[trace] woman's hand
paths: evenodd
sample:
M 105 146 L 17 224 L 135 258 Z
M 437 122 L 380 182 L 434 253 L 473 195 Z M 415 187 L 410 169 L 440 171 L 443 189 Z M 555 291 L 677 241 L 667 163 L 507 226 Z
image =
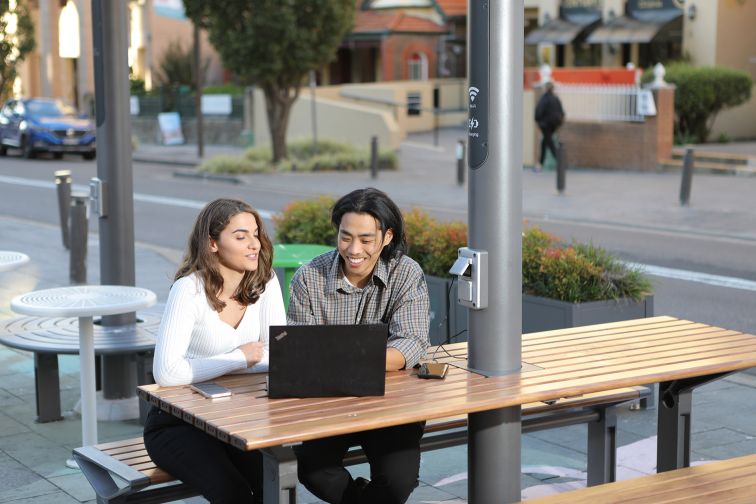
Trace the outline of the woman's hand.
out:
M 251 343 L 246 343 L 238 347 L 244 354 L 246 359 L 247 365 L 248 368 L 253 366 L 262 360 L 263 355 L 263 351 L 264 345 L 260 342 L 249 342 Z

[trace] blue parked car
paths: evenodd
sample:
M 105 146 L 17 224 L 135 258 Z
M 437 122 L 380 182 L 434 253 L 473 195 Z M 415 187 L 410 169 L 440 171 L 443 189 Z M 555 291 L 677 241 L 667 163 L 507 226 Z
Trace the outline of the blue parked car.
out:
M 75 109 L 56 99 L 38 98 L 34 99 L 11 99 L 0 110 L 0 156 L 5 155 L 8 148 L 20 149 L 24 157 L 28 159 L 34 158 L 38 152 L 50 152 L 58 160 L 65 153 L 75 153 L 83 155 L 84 159 L 94 159 L 96 154 L 95 129 L 94 123 L 88 119 L 79 117 Z

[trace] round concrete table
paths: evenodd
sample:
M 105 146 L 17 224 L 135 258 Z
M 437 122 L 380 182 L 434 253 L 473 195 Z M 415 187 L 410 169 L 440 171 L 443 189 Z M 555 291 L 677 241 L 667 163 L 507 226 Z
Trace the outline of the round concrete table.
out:
M 0 272 L 12 270 L 28 262 L 29 262 L 29 257 L 25 254 L 19 252 L 0 250 Z
M 79 324 L 81 407 L 83 446 L 96 445 L 97 439 L 96 385 L 95 374 L 95 355 L 93 329 L 93 316 L 111 315 L 128 313 L 152 306 L 156 301 L 156 294 L 144 288 L 114 285 L 80 285 L 35 291 L 15 297 L 11 302 L 11 309 L 20 314 L 47 317 L 79 317 Z

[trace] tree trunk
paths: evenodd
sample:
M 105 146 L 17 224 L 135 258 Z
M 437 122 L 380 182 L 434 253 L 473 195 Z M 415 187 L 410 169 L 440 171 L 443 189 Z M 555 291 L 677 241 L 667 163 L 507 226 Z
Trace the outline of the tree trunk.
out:
M 265 95 L 266 109 L 271 140 L 273 157 L 272 161 L 275 164 L 288 157 L 286 142 L 286 136 L 288 125 L 291 106 L 298 96 L 299 92 L 299 86 L 293 88 L 286 86 L 279 86 L 274 83 L 269 83 L 262 86 Z

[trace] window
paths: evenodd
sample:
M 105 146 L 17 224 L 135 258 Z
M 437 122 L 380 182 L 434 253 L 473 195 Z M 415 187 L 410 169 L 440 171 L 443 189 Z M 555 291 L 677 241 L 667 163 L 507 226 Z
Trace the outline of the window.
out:
M 408 59 L 408 80 L 428 80 L 428 69 L 427 56 L 423 53 L 415 53 Z
M 420 92 L 407 92 L 407 116 L 417 116 L 421 115 L 422 107 L 422 100 Z

